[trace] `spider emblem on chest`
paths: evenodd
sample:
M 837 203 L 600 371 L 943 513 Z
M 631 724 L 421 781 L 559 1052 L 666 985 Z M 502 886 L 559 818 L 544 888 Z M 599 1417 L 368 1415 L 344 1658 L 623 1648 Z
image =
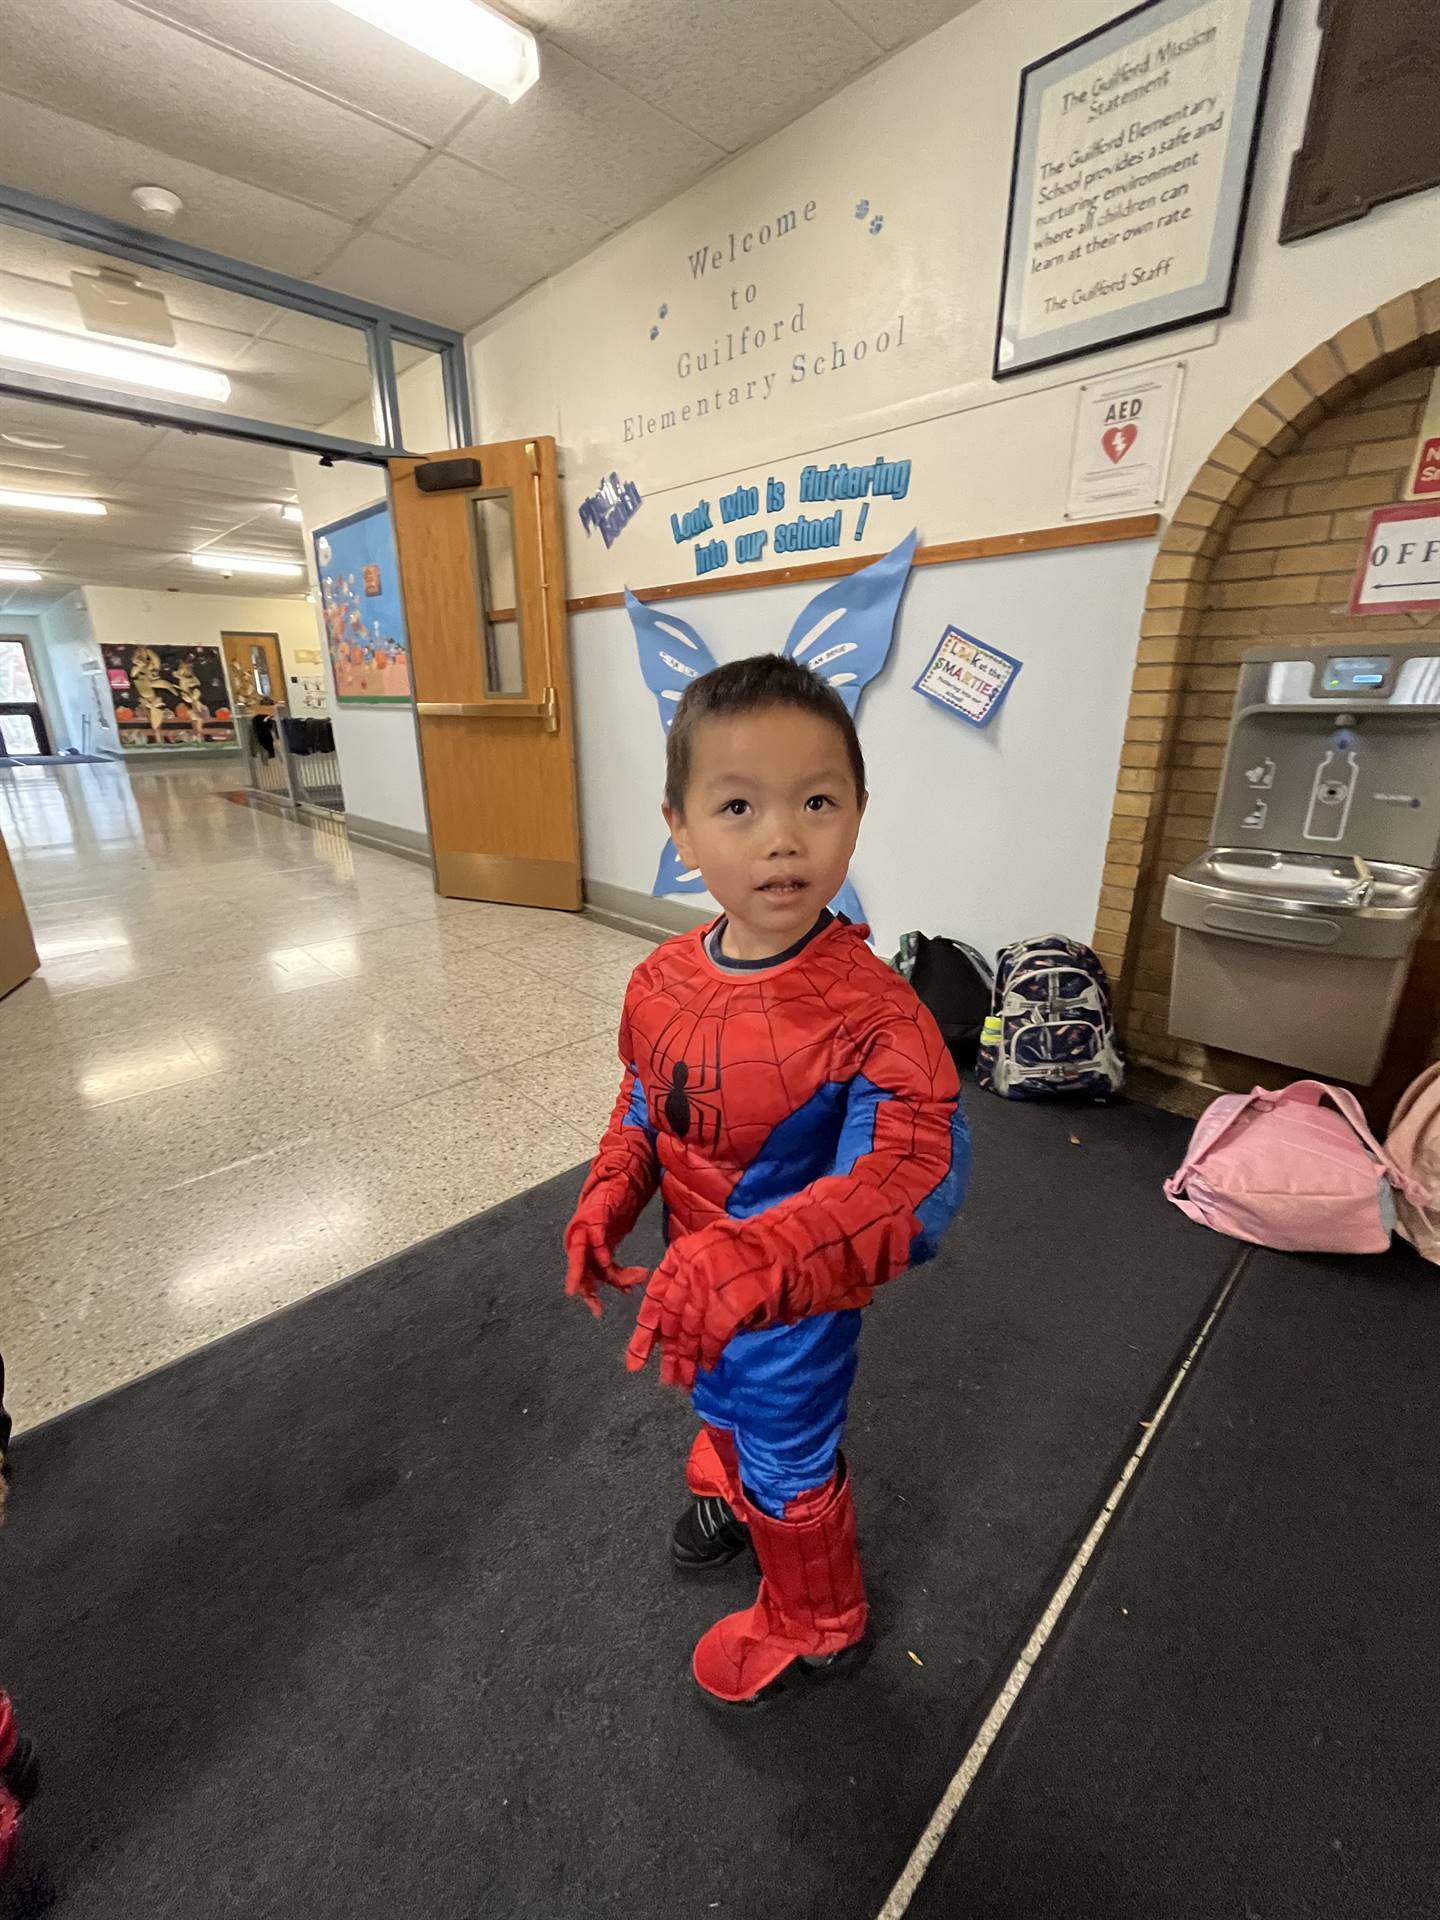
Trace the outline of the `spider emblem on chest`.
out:
M 675 1021 L 662 1032 L 653 1056 L 649 1101 L 652 1124 L 701 1149 L 716 1150 L 724 1128 L 721 1101 L 722 1076 L 719 1028 Z

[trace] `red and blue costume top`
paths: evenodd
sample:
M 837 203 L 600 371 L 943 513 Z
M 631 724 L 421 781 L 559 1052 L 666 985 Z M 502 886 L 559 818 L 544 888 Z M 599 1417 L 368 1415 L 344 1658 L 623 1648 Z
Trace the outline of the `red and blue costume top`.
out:
M 730 1301 L 735 1331 L 795 1324 L 812 1316 L 866 1305 L 876 1288 L 931 1255 L 963 1195 L 970 1160 L 956 1070 L 933 1019 L 908 985 L 869 950 L 863 929 L 835 919 L 793 952 L 760 969 L 736 970 L 711 958 L 704 928 L 667 942 L 637 967 L 627 991 L 620 1031 L 622 1088 L 578 1207 L 616 1248 L 658 1187 L 666 1209 L 670 1256 L 702 1276 L 707 1296 Z

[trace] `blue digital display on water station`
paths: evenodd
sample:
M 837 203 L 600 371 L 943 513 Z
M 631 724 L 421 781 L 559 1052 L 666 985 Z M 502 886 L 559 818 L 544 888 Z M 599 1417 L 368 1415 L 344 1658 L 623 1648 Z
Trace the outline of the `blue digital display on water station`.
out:
M 1331 694 L 1357 693 L 1374 695 L 1384 689 L 1390 670 L 1390 657 L 1382 656 L 1335 656 L 1326 661 L 1322 681 L 1322 691 Z

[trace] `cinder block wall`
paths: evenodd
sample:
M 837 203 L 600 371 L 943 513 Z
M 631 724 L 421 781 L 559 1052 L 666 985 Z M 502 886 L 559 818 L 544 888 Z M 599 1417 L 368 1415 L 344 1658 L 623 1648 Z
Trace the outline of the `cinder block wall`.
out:
M 1371 509 L 1402 500 L 1432 374 L 1426 366 L 1390 380 L 1312 428 L 1268 469 L 1224 535 L 1206 586 L 1176 584 L 1176 614 L 1199 605 L 1188 663 L 1176 663 L 1173 643 L 1160 636 L 1142 641 L 1113 824 L 1124 831 L 1124 794 L 1151 795 L 1165 750 L 1161 715 L 1171 714 L 1172 727 L 1158 821 L 1149 822 L 1158 857 L 1137 925 L 1130 919 L 1129 873 L 1120 862 L 1108 874 L 1097 924 L 1105 928 L 1108 914 L 1129 933 L 1133 960 L 1126 1035 L 1132 1058 L 1216 1086 L 1293 1079 L 1285 1069 L 1193 1046 L 1170 1035 L 1167 1014 L 1174 934 L 1159 918 L 1164 878 L 1205 850 L 1241 656 L 1251 646 L 1289 643 L 1359 651 L 1380 635 L 1440 631 L 1440 614 L 1350 615 L 1348 601 Z M 1402 1029 L 1423 1051 L 1426 1009 L 1412 1004 L 1402 1015 Z M 1440 949 L 1417 955 L 1416 989 L 1432 981 L 1440 961 Z M 1431 996 L 1428 1057 L 1434 1057 L 1436 1012 Z M 1141 841 L 1143 810 L 1137 805 L 1134 840 Z M 1440 939 L 1434 919 L 1426 938 Z

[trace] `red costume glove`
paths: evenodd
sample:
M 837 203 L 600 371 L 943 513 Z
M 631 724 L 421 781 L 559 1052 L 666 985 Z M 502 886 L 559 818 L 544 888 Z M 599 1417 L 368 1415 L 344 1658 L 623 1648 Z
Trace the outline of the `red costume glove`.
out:
M 602 1306 L 598 1291 L 602 1285 L 626 1291 L 648 1279 L 647 1269 L 638 1266 L 616 1267 L 613 1256 L 612 1237 L 623 1238 L 623 1228 L 600 1211 L 591 1212 L 582 1205 L 564 1234 L 567 1269 L 565 1287 L 567 1296 L 582 1298 L 596 1318 L 602 1317 Z
M 690 1390 L 698 1369 L 712 1369 L 734 1333 L 773 1324 L 779 1317 L 779 1272 L 771 1259 L 754 1265 L 747 1262 L 742 1229 L 718 1223 L 672 1247 L 651 1277 L 625 1360 L 631 1372 L 642 1369 L 658 1341 L 661 1348 L 661 1382 Z

